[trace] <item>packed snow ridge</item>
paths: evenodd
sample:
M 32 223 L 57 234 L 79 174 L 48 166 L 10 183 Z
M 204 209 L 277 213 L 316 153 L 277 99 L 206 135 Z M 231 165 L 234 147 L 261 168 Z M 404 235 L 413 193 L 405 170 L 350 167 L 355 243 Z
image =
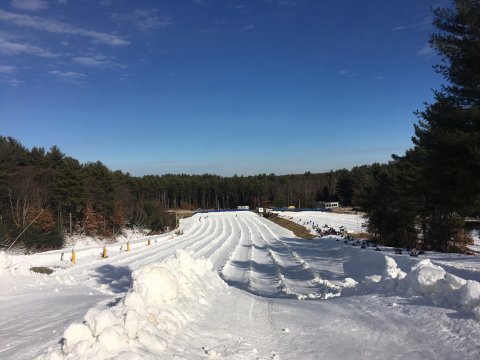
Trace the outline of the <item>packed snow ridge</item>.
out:
M 360 248 L 357 242 L 336 236 L 317 237 L 311 240 L 297 238 L 288 230 L 250 212 L 195 214 L 180 223 L 183 232 L 124 239 L 130 242 L 130 252 L 124 243 L 107 244 L 108 257 L 101 257 L 103 245 L 78 246 L 75 265 L 69 260 L 70 249 L 27 255 L 10 255 L 0 252 L 0 359 L 165 359 L 169 358 L 194 359 L 211 358 L 257 360 L 285 359 L 392 358 L 424 359 L 477 358 L 480 344 L 480 261 L 478 256 L 431 253 L 417 257 L 395 253 L 394 249 L 383 247 L 378 251 L 371 247 Z M 330 218 L 318 218 L 319 213 L 302 213 L 297 220 L 307 224 L 352 227 L 361 221 L 350 216 L 329 214 Z M 35 272 L 29 269 L 51 269 L 52 275 Z
M 173 339 L 178 330 L 194 319 L 198 319 L 208 306 L 209 293 L 215 288 L 219 289 L 227 287 L 212 270 L 212 263 L 204 258 L 194 259 L 186 251 L 178 250 L 175 255 L 159 264 L 146 265 L 133 272 L 133 284 L 126 296 L 119 304 L 111 308 L 92 308 L 86 314 L 83 322 L 71 325 L 64 331 L 62 348 L 54 347 L 49 349 L 37 359 L 47 360 L 70 359 L 98 360 L 103 359 L 156 359 L 158 354 L 162 353 Z
M 392 257 L 386 256 L 375 256 L 375 254 L 367 259 L 369 259 L 373 268 L 383 268 L 381 275 L 372 275 L 366 276 L 362 282 L 366 287 L 379 292 L 392 292 L 398 295 L 406 296 L 410 297 L 415 296 L 421 296 L 431 299 L 434 304 L 445 307 L 454 309 L 473 316 L 480 321 L 480 283 L 472 280 L 466 280 L 445 271 L 442 267 L 435 265 L 428 259 L 424 259 L 415 264 L 407 274 L 399 268 L 396 262 Z M 365 258 L 363 258 L 361 263 L 365 263 Z

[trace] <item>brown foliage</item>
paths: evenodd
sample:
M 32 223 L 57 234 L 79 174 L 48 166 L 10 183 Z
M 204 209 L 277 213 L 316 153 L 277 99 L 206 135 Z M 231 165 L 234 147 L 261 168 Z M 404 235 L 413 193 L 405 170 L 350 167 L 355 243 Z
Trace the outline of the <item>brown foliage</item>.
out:
M 115 205 L 115 210 L 114 212 L 112 221 L 115 226 L 122 227 L 125 225 L 125 220 L 123 206 L 119 203 Z
M 48 209 L 45 209 L 42 214 L 42 209 L 36 208 L 29 208 L 27 211 L 27 215 L 26 217 L 27 223 L 30 223 L 38 216 L 34 223 L 40 226 L 43 232 L 47 232 L 51 231 L 56 227 L 56 223 L 54 215 L 52 211 Z
M 84 208 L 83 213 L 83 229 L 86 234 L 92 236 L 97 235 L 101 225 L 101 222 L 96 214 L 90 204 L 89 204 Z

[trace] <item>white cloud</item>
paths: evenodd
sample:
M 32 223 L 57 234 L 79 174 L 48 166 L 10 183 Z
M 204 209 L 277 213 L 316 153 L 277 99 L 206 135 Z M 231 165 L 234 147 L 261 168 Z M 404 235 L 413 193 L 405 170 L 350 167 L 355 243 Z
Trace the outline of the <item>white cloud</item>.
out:
M 406 30 L 406 27 L 402 25 L 398 26 L 397 26 L 392 29 L 392 31 L 401 31 Z
M 8 84 L 14 86 L 18 86 L 24 83 L 24 81 L 23 80 L 15 79 L 8 79 L 4 80 L 0 80 L 0 82 Z
M 255 29 L 255 26 L 251 24 L 247 25 L 241 28 L 242 31 L 249 31 Z
M 341 69 L 338 71 L 338 75 L 342 77 L 348 78 L 352 78 L 356 76 L 355 72 L 351 70 L 347 69 Z
M 0 53 L 7 55 L 17 55 L 24 54 L 33 55 L 41 57 L 52 58 L 59 56 L 49 51 L 33 45 L 16 43 L 9 41 L 4 38 L 0 37 Z
M 72 61 L 80 65 L 90 67 L 108 67 L 114 65 L 114 63 L 108 59 L 107 59 L 103 57 L 94 57 L 81 56 L 77 57 L 73 57 Z
M 129 45 L 128 41 L 116 35 L 79 28 L 72 25 L 52 20 L 46 19 L 36 16 L 27 15 L 8 12 L 0 9 L 0 22 L 12 23 L 21 27 L 27 27 L 56 34 L 65 34 L 82 36 L 90 38 L 94 42 L 106 44 L 114 46 L 125 45 Z
M 292 7 L 296 6 L 297 4 L 297 0 L 267 0 L 268 2 L 276 4 L 281 6 Z
M 133 24 L 134 26 L 143 31 L 147 31 L 152 30 L 156 28 L 164 28 L 169 26 L 173 24 L 172 18 L 168 16 L 162 16 L 158 15 L 157 9 L 144 10 L 142 9 L 137 9 L 131 14 L 125 15 L 121 15 L 117 13 L 113 13 L 111 16 L 111 19 L 118 24 L 129 23 Z
M 0 65 L 0 73 L 11 73 L 16 71 L 16 68 L 12 66 L 6 65 Z
M 11 0 L 10 5 L 14 8 L 22 10 L 33 11 L 40 11 L 48 8 L 48 4 L 47 1 L 43 0 Z
M 430 45 L 431 44 L 428 44 L 424 46 L 417 51 L 417 55 L 420 56 L 425 57 L 433 55 L 435 51 Z
M 57 70 L 53 70 L 47 73 L 63 80 L 72 81 L 77 81 L 82 79 L 86 77 L 87 75 L 81 73 L 68 71 L 66 72 Z

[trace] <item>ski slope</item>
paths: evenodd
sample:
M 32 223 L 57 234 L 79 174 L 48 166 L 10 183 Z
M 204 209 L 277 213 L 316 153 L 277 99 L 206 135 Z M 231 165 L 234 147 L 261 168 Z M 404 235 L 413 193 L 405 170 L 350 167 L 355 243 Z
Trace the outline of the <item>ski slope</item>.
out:
M 92 246 L 77 249 L 75 266 L 69 260 L 69 249 L 26 256 L 10 256 L 0 252 L 0 359 L 208 359 L 383 359 L 389 357 L 401 359 L 478 359 L 480 344 L 480 261 L 476 256 L 427 254 L 427 258 L 413 258 L 407 255 L 395 255 L 391 249 L 383 248 L 381 252 L 360 248 L 337 238 L 306 240 L 297 238 L 289 231 L 250 212 L 200 213 L 181 221 L 182 235 L 164 234 L 130 241 L 131 252 L 126 251 L 126 242 L 107 245 L 108 258 L 101 258 L 102 246 Z M 47 267 L 55 271 L 49 275 L 32 272 L 30 267 Z M 328 220 L 330 226 L 343 220 L 342 216 Z
M 337 232 L 342 225 L 349 233 L 359 233 L 366 232 L 365 220 L 362 214 L 344 214 L 322 211 L 275 211 L 274 213 L 281 217 L 299 224 L 309 229 L 313 235 L 317 235 L 315 227 L 323 229 L 333 227 Z

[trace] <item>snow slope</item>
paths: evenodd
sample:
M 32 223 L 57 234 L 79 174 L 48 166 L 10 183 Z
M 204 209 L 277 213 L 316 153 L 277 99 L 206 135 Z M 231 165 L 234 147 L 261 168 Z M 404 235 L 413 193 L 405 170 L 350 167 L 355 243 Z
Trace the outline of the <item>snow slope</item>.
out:
M 477 359 L 480 347 L 480 309 L 479 258 L 475 256 L 427 254 L 427 258 L 413 258 L 407 255 L 395 255 L 388 247 L 377 253 L 372 247 L 364 250 L 333 238 L 306 240 L 296 238 L 291 232 L 250 212 L 198 214 L 181 222 L 183 235 L 164 234 L 130 241 L 131 251 L 126 253 L 126 243 L 108 245 L 107 259 L 100 258 L 101 245 L 78 249 L 76 265 L 72 265 L 65 250 L 25 256 L 0 255 L 0 359 L 199 359 L 210 358 L 233 359 L 383 359 L 389 357 L 401 359 Z M 55 270 L 50 276 L 29 271 L 31 266 L 43 266 Z
M 341 226 L 345 227 L 348 233 L 357 233 L 366 232 L 366 227 L 364 226 L 365 220 L 361 214 L 343 214 L 321 211 L 275 211 L 274 213 L 281 217 L 299 224 L 309 229 L 313 235 L 318 235 L 314 227 L 324 228 L 325 227 L 329 228 L 331 227 L 338 231 Z

